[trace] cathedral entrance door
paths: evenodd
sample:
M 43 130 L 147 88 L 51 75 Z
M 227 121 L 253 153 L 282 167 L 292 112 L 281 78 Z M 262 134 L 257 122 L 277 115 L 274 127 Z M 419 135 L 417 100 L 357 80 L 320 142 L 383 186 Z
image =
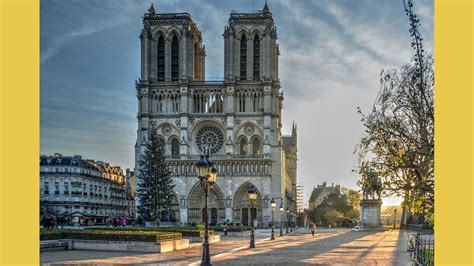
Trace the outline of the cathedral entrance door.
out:
M 247 226 L 249 225 L 249 213 L 248 208 L 242 208 L 242 212 L 241 217 L 242 225 Z
M 217 208 L 212 208 L 211 211 L 211 225 L 216 225 L 218 220 L 218 212 Z

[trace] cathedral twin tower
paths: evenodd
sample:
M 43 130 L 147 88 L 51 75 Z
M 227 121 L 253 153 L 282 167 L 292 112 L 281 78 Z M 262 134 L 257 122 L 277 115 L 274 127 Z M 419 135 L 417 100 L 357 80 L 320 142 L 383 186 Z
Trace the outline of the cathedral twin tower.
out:
M 209 198 L 209 223 L 214 224 L 228 223 L 249 225 L 251 211 L 257 219 L 259 226 L 267 226 L 271 219 L 271 199 L 292 211 L 296 210 L 296 129 L 294 125 L 291 136 L 281 136 L 281 114 L 283 98 L 278 77 L 278 49 L 276 29 L 272 15 L 266 3 L 263 10 L 253 13 L 231 12 L 229 22 L 224 31 L 224 81 L 205 81 L 205 49 L 200 32 L 188 13 L 156 13 L 153 4 L 143 18 L 143 29 L 140 35 L 141 47 L 141 77 L 136 83 L 138 103 L 138 126 L 135 150 L 135 171 L 139 168 L 138 161 L 145 148 L 144 143 L 151 123 L 156 123 L 175 185 L 174 219 L 181 224 L 202 223 L 204 192 L 200 186 L 194 165 L 201 154 L 209 154 L 218 167 L 217 182 Z M 251 209 L 246 193 L 253 184 L 259 190 L 255 209 Z M 286 217 L 282 217 L 276 212 L 276 223 L 285 222 Z

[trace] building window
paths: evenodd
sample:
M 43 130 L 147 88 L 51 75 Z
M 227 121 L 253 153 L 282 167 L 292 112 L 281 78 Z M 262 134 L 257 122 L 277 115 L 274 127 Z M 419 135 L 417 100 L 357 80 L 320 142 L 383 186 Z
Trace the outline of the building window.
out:
M 254 50 L 253 59 L 253 74 L 254 80 L 259 80 L 260 78 L 260 42 L 259 37 L 257 34 L 254 39 L 254 43 L 253 52 Z
M 164 140 L 160 138 L 158 141 L 158 148 L 161 153 L 164 153 L 165 151 L 165 142 Z
M 163 112 L 163 108 L 164 98 L 162 95 L 159 95 L 158 98 L 158 103 L 157 110 L 160 114 L 161 113 Z
M 254 94 L 253 99 L 253 111 L 256 112 L 261 111 L 259 110 L 260 104 L 260 98 L 258 94 L 256 94 L 258 93 Z
M 163 36 L 160 36 L 158 39 L 158 56 L 157 77 L 158 81 L 164 81 L 165 79 L 165 42 Z
M 240 142 L 240 155 L 247 155 L 247 142 L 245 138 L 242 138 Z
M 172 81 L 178 81 L 179 75 L 179 48 L 178 39 L 176 35 L 174 36 L 173 36 L 171 45 L 172 47 L 171 51 L 172 61 L 171 77 Z
M 180 152 L 179 149 L 180 149 L 179 145 L 180 145 L 178 140 L 175 138 L 174 138 L 171 143 L 171 149 L 173 158 L 174 157 L 178 157 Z
M 244 94 L 240 94 L 239 97 L 239 111 L 241 112 L 245 112 L 246 100 L 246 96 Z
M 69 192 L 69 183 L 68 182 L 64 182 L 64 194 L 67 194 L 68 196 Z
M 44 194 L 49 194 L 49 182 L 45 181 L 44 184 Z
M 260 140 L 257 138 L 256 137 L 253 141 L 253 148 L 252 146 L 253 151 L 253 155 L 255 156 L 259 156 L 261 152 L 260 144 Z
M 241 39 L 240 46 L 240 79 L 242 80 L 246 80 L 247 72 L 247 40 L 245 35 L 243 35 Z
M 54 185 L 55 185 L 55 189 L 54 194 L 59 194 L 59 182 L 55 182 Z
M 179 101 L 180 99 L 178 95 L 173 95 L 172 97 L 171 95 L 172 103 L 172 111 L 175 113 L 179 113 Z

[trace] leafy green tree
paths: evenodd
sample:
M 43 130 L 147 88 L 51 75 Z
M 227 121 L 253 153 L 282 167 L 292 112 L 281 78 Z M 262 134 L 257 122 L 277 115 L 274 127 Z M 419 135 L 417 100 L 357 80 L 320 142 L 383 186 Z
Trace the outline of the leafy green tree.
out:
M 352 222 L 352 218 L 359 218 L 359 211 L 354 208 L 348 204 L 347 195 L 348 190 L 342 189 L 342 195 L 334 194 L 330 194 L 314 209 L 308 211 L 308 216 L 309 220 L 317 224 L 328 225 L 330 222 L 333 226 L 335 222 L 343 222 L 342 218 L 349 218 Z M 329 220 L 327 214 L 334 211 L 343 215 L 339 217 L 335 221 Z M 344 225 L 348 225 L 347 221 Z
M 384 189 L 384 196 L 404 196 L 403 206 L 414 212 L 429 218 L 434 211 L 434 67 L 433 58 L 423 50 L 422 40 L 419 30 L 419 20 L 412 10 L 413 6 L 412 1 L 408 0 L 405 4 L 405 10 L 410 20 L 410 33 L 413 39 L 412 46 L 415 51 L 413 61 L 405 65 L 398 70 L 382 71 L 380 81 L 380 90 L 370 113 L 365 114 L 359 109 L 365 129 L 365 133 L 357 150 L 359 157 L 359 166 L 357 171 L 362 177 L 371 171 L 375 172 L 382 178 Z
M 140 186 L 137 190 L 137 195 L 139 203 L 137 208 L 140 216 L 149 221 L 165 220 L 171 212 L 171 208 L 173 203 L 174 191 L 173 193 L 174 185 L 169 170 L 165 162 L 164 151 L 164 142 L 158 135 L 158 131 L 155 124 L 152 123 L 148 131 L 148 138 L 145 142 L 145 149 L 139 162 L 139 172 L 138 177 Z
M 331 210 L 325 214 L 325 217 L 329 224 L 332 224 L 330 225 L 335 226 L 335 223 L 339 220 L 341 220 L 344 216 L 342 212 L 339 212 L 335 210 Z
M 346 193 L 347 198 L 347 202 L 349 206 L 356 210 L 359 210 L 360 206 L 360 200 L 361 196 L 359 191 L 350 189 L 348 189 Z

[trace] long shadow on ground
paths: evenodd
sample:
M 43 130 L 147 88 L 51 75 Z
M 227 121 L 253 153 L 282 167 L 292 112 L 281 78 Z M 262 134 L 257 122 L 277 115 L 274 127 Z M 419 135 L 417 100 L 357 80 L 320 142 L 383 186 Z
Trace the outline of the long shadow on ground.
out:
M 371 246 L 352 246 L 344 247 L 344 251 L 333 250 L 346 244 L 357 241 L 364 242 L 363 238 L 379 232 L 357 232 L 349 231 L 335 235 L 330 235 L 323 239 L 318 237 L 308 242 L 308 235 L 290 236 L 288 238 L 272 241 L 266 241 L 260 244 L 256 250 L 243 250 L 220 259 L 214 260 L 212 264 L 219 265 L 297 265 L 304 264 L 303 261 L 331 251 L 334 254 L 350 253 L 355 251 L 359 252 L 370 252 L 366 250 Z M 299 241 L 298 238 L 306 238 L 305 242 Z

